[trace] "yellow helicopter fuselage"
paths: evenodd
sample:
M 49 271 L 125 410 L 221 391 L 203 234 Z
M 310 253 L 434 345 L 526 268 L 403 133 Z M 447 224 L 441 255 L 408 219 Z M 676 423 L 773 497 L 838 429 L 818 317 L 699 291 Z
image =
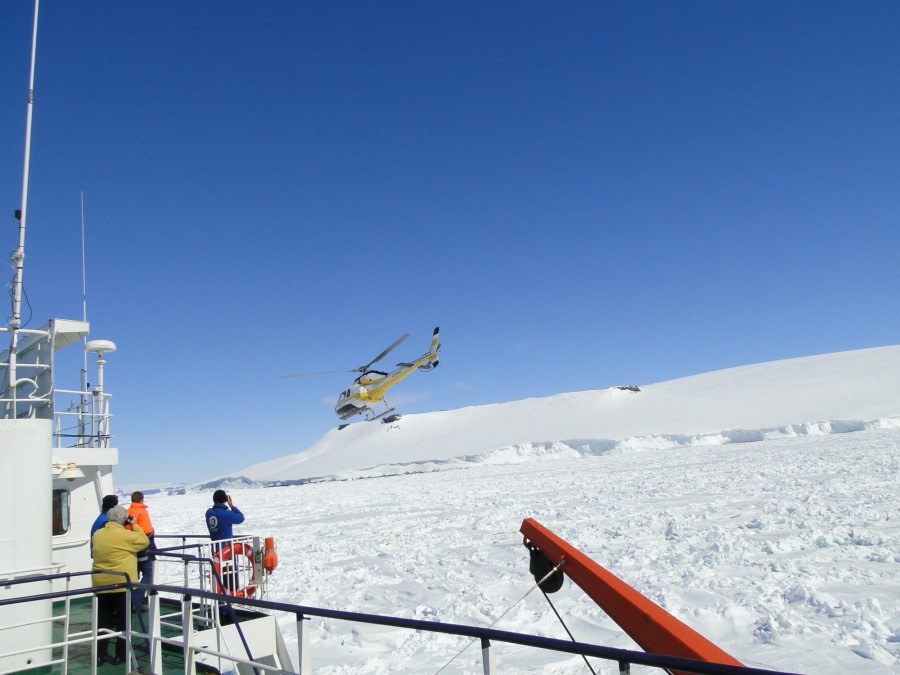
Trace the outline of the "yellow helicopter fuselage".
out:
M 368 370 L 359 376 L 350 387 L 340 394 L 335 409 L 336 414 L 343 420 L 370 410 L 372 406 L 383 401 L 386 391 L 416 370 L 430 370 L 438 365 L 439 337 L 439 329 L 435 328 L 429 351 L 412 362 L 398 364 L 397 368 L 389 373 L 375 370 Z

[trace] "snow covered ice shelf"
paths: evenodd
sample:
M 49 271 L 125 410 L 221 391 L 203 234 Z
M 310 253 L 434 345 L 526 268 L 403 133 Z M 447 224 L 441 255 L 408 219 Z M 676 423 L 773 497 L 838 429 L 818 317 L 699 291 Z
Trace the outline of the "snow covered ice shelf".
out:
M 234 499 L 249 519 L 242 528 L 276 535 L 281 563 L 271 583 L 272 599 L 338 609 L 489 626 L 534 585 L 518 529 L 523 518 L 532 516 L 748 665 L 819 674 L 900 673 L 900 429 L 875 429 L 848 433 L 779 438 L 748 443 L 673 448 L 516 464 L 490 465 L 388 477 L 234 491 Z M 313 619 L 312 662 L 316 673 L 434 673 L 467 644 L 467 639 Z M 552 599 L 577 640 L 625 648 L 637 648 L 578 588 L 569 581 Z M 505 673 L 587 673 L 579 657 L 495 644 L 496 665 Z M 158 531 L 203 531 L 202 519 L 210 494 L 153 497 L 149 504 Z M 495 628 L 567 638 L 539 591 L 514 606 Z M 444 672 L 481 672 L 479 648 L 474 644 Z M 297 647 L 292 616 L 281 619 L 292 648 Z M 597 672 L 616 673 L 616 663 L 596 662 Z M 632 672 L 659 672 L 635 667 Z

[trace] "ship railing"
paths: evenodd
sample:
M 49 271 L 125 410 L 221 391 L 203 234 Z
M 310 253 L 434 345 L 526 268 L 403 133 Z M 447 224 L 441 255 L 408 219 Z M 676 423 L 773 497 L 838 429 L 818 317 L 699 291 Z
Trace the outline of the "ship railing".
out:
M 135 660 L 131 644 L 131 614 L 126 611 L 126 623 L 124 631 L 115 631 L 99 627 L 99 593 L 105 591 L 120 591 L 126 594 L 126 606 L 130 606 L 134 586 L 124 572 L 108 571 L 109 575 L 122 576 L 123 582 L 100 586 L 72 589 L 72 579 L 92 574 L 89 572 L 46 574 L 2 581 L 4 588 L 28 584 L 40 584 L 46 586 L 56 580 L 65 579 L 65 590 L 19 596 L 0 600 L 0 607 L 30 603 L 61 603 L 61 612 L 57 614 L 53 608 L 47 616 L 0 626 L 0 645 L 15 645 L 12 649 L 0 652 L 0 662 L 4 663 L 18 656 L 35 655 L 24 660 L 21 667 L 7 667 L 1 672 L 10 673 L 31 670 L 35 668 L 59 666 L 60 675 L 66 675 L 70 664 L 70 649 L 80 645 L 90 644 L 90 674 L 95 675 L 97 666 L 98 646 L 100 642 L 121 637 L 126 640 L 130 657 Z M 72 622 L 72 601 L 84 597 L 91 597 L 91 616 L 89 627 L 74 626 Z M 35 627 L 46 624 L 50 629 L 50 642 L 36 644 L 28 640 L 23 643 L 16 640 L 16 631 Z M 52 637 L 52 626 L 60 626 L 58 640 Z M 49 653 L 49 659 L 41 661 L 41 656 Z
M 61 674 L 65 675 L 70 665 L 70 654 L 73 647 L 90 643 L 90 673 L 96 672 L 99 641 L 121 638 L 126 639 L 128 672 L 141 661 L 134 647 L 149 657 L 151 673 L 162 673 L 162 646 L 169 645 L 181 650 L 188 665 L 186 672 L 196 672 L 194 661 L 198 653 L 207 654 L 215 659 L 251 666 L 258 675 L 263 667 L 269 672 L 293 672 L 289 670 L 273 670 L 269 662 L 253 663 L 250 644 L 242 633 L 241 620 L 246 619 L 246 611 L 240 619 L 230 603 L 232 596 L 179 585 L 171 587 L 130 582 L 125 572 L 103 571 L 107 574 L 122 576 L 123 582 L 73 590 L 72 579 L 93 573 L 32 574 L 26 577 L 2 579 L 2 584 L 7 589 L 25 584 L 41 584 L 48 589 L 54 580 L 65 580 L 65 590 L 53 592 L 36 592 L 0 600 L 0 607 L 33 603 L 62 602 L 62 612 L 54 614 L 54 608 L 45 616 L 0 626 L 0 644 L 16 644 L 15 632 L 41 625 L 48 625 L 48 635 L 52 634 L 52 626 L 56 626 L 60 638 L 28 643 L 8 651 L 0 651 L 0 665 L 18 656 L 32 655 L 26 659 L 20 659 L 21 666 L 0 668 L 0 673 L 12 673 L 36 668 L 59 666 Z M 127 613 L 124 632 L 98 627 L 98 595 L 106 591 L 126 592 L 125 606 L 134 610 Z M 181 561 L 186 569 L 185 578 L 203 583 L 211 576 L 215 588 L 224 589 L 227 582 L 212 558 L 203 559 L 189 554 L 159 551 L 159 555 Z M 210 630 L 219 635 L 225 623 L 234 625 L 244 649 L 242 654 L 231 655 L 222 650 L 224 641 L 218 640 L 219 650 L 195 644 L 192 638 L 198 631 Z M 74 628 L 70 622 L 72 600 L 85 597 L 91 597 L 91 617 L 88 625 Z M 149 594 L 147 619 L 135 601 L 138 590 Z M 211 574 L 196 575 L 189 570 L 199 566 L 212 570 Z M 184 548 L 210 549 L 208 538 L 206 543 L 186 544 Z M 173 594 L 166 593 L 168 602 L 162 603 L 161 593 L 171 588 L 179 589 Z
M 60 600 L 66 602 L 66 612 L 51 619 L 67 623 L 63 639 L 50 645 L 63 654 L 46 664 L 32 663 L 20 671 L 44 665 L 60 665 L 62 675 L 66 674 L 68 648 L 74 645 L 93 640 L 91 655 L 91 674 L 96 672 L 97 642 L 123 636 L 127 642 L 127 673 L 138 663 L 133 646 L 136 640 L 148 640 L 151 672 L 162 673 L 161 649 L 165 644 L 183 651 L 185 673 L 196 672 L 194 659 L 201 653 L 231 664 L 251 668 L 257 673 L 310 674 L 309 620 L 313 617 L 329 620 L 384 626 L 464 637 L 480 643 L 483 669 L 486 675 L 497 672 L 491 648 L 493 643 L 503 643 L 601 659 L 617 663 L 620 674 L 630 673 L 631 665 L 641 665 L 681 673 L 697 673 L 707 675 L 792 675 L 778 671 L 701 661 L 487 628 L 305 606 L 244 597 L 240 598 L 197 588 L 159 584 L 142 585 L 127 582 L 85 589 L 59 591 L 0 601 L 0 607 L 15 603 Z M 240 655 L 200 645 L 192 641 L 194 608 L 198 599 L 233 610 L 235 606 L 251 611 L 292 616 L 297 630 L 298 668 L 282 669 L 270 661 L 255 661 L 249 648 Z M 149 631 L 136 630 L 128 612 L 124 633 L 99 629 L 97 622 L 97 593 L 109 590 L 123 590 L 130 595 L 139 586 L 150 592 Z M 93 594 L 91 630 L 68 634 L 68 603 L 71 598 Z M 160 594 L 179 599 L 181 607 L 181 635 L 166 637 L 161 630 Z M 9 583 L 25 583 L 78 575 L 61 574 L 43 576 L 29 580 L 17 580 Z M 14 651 L 0 654 L 0 658 L 20 652 Z
M 42 409 L 53 410 L 53 429 L 54 447 L 60 448 L 81 447 L 108 447 L 111 436 L 110 425 L 112 415 L 109 411 L 109 394 L 101 392 L 61 389 L 57 388 L 45 393 L 13 398 L 7 394 L 0 396 L 0 417 L 8 416 L 8 410 L 15 404 L 17 418 L 32 418 L 45 415 L 39 414 Z M 43 364 L 19 364 L 34 368 L 50 368 Z M 71 398 L 63 407 L 59 402 L 65 397 Z
M 258 535 L 242 535 L 229 539 L 210 541 L 209 535 L 156 535 L 157 551 L 153 579 L 158 583 L 177 583 L 183 586 L 215 591 L 228 595 L 254 597 L 265 600 L 268 593 L 269 572 L 264 567 L 264 555 L 265 537 Z
M 108 447 L 111 436 L 110 425 L 112 415 L 109 411 L 109 399 L 111 395 L 104 392 L 61 389 L 54 389 L 54 399 L 57 403 L 54 410 L 54 447 Z M 63 406 L 62 401 L 67 395 L 71 399 Z
M 14 375 L 15 383 L 10 383 L 12 363 L 10 348 L 0 349 L 0 418 L 29 418 L 36 417 L 40 409 L 49 407 L 52 402 L 52 394 L 48 391 L 37 393 L 41 388 L 38 382 L 39 377 L 44 377 L 51 368 L 50 364 L 31 360 L 18 354 L 15 363 L 16 369 Z M 16 328 L 16 333 L 21 336 L 36 336 L 36 342 L 42 343 L 49 340 L 51 334 L 47 330 Z M 22 396 L 16 395 L 15 389 L 23 385 L 30 385 L 32 390 L 28 395 Z M 9 326 L 2 326 L 0 330 L 0 334 L 11 333 Z
M 156 584 L 169 585 L 206 591 L 230 597 L 254 597 L 265 600 L 268 593 L 268 574 L 263 565 L 263 549 L 265 538 L 258 535 L 249 535 L 211 542 L 208 535 L 156 535 L 157 548 L 155 552 L 153 579 Z M 191 624 L 203 629 L 215 629 L 224 610 L 219 601 L 199 595 L 189 606 Z M 160 618 L 162 628 L 169 631 L 176 630 L 185 619 L 182 610 L 165 613 L 163 606 Z
M 297 633 L 298 669 L 288 670 L 273 667 L 271 663 L 254 661 L 251 654 L 244 658 L 189 644 L 186 640 L 161 640 L 172 644 L 187 645 L 190 649 L 271 673 L 297 673 L 304 675 L 311 673 L 310 660 L 309 620 L 313 617 L 371 625 L 387 626 L 425 632 L 448 634 L 480 642 L 483 672 L 488 675 L 498 672 L 491 650 L 492 642 L 536 648 L 612 661 L 618 664 L 620 675 L 630 673 L 631 665 L 643 665 L 672 672 L 695 673 L 703 675 L 797 675 L 780 671 L 730 665 L 608 647 L 594 644 L 472 626 L 328 609 L 247 598 L 236 598 L 206 591 L 153 584 L 153 589 L 159 593 L 180 594 L 189 602 L 201 598 L 218 601 L 229 607 L 238 606 L 266 612 L 293 615 Z
M 15 331 L 25 338 L 17 351 L 15 363 L 15 383 L 10 383 L 11 358 L 9 348 L 0 350 L 0 418 L 30 419 L 34 418 L 53 419 L 54 446 L 58 448 L 85 447 L 109 447 L 111 414 L 109 408 L 110 395 L 103 390 L 102 384 L 89 390 L 75 390 L 58 388 L 50 371 L 54 368 L 51 356 L 53 333 L 49 330 L 20 328 Z M 102 361 L 98 361 L 97 380 L 102 383 Z M 0 335 L 11 331 L 4 325 L 0 330 Z

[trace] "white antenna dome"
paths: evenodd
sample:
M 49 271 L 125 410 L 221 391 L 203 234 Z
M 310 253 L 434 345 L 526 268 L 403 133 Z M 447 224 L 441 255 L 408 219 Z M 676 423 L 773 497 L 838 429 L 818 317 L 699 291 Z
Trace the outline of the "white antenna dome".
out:
M 89 341 L 86 343 L 84 348 L 86 352 L 98 353 L 99 354 L 108 353 L 116 351 L 116 347 L 115 343 L 109 340 L 98 339 Z

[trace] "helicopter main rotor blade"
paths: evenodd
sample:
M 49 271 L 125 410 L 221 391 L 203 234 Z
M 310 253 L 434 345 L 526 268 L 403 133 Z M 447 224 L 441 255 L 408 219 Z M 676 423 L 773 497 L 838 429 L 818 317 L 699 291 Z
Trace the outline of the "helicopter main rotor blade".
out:
M 310 372 L 303 373 L 289 374 L 282 375 L 282 378 L 292 378 L 312 376 L 317 376 L 337 374 L 352 373 L 358 372 L 356 370 L 340 370 L 336 371 L 332 371 Z
M 356 372 L 364 372 L 370 366 L 384 358 L 389 353 L 404 340 L 409 337 L 409 333 L 405 333 L 379 355 L 367 364 L 358 368 Z

